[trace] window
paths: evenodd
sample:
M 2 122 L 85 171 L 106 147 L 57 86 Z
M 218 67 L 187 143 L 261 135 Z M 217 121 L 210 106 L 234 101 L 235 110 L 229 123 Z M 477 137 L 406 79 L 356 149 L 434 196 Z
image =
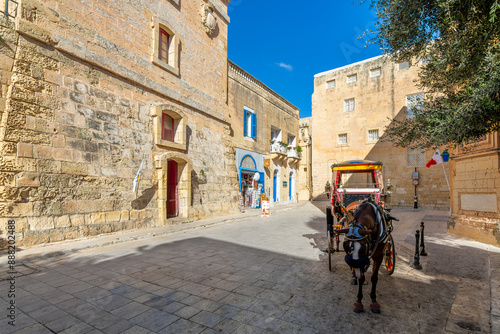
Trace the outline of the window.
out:
M 243 136 L 255 139 L 256 137 L 257 128 L 256 113 L 252 110 L 248 108 L 244 107 L 243 128 Z
M 353 98 L 345 100 L 344 101 L 344 112 L 348 112 L 356 110 L 355 109 L 355 99 Z
M 420 147 L 415 147 L 417 148 L 407 148 L 407 165 L 410 166 L 417 166 L 424 165 L 425 163 L 425 151 L 424 149 Z
M 347 143 L 347 133 L 342 133 L 344 134 L 339 134 L 338 137 L 338 144 L 341 145 L 347 145 L 348 141 Z
M 398 64 L 398 70 L 401 70 L 406 69 L 410 67 L 410 63 L 407 61 L 399 63 Z
M 372 142 L 375 141 L 379 140 L 379 133 L 378 129 L 374 129 L 376 130 L 368 130 L 368 141 Z
M 291 135 L 288 135 L 288 142 L 289 146 L 294 147 L 296 147 L 296 137 Z
M 170 44 L 171 36 L 164 30 L 160 28 L 159 31 L 159 50 L 158 52 L 159 56 L 158 58 L 168 64 Z
M 336 84 L 335 80 L 328 80 L 330 81 L 326 81 L 326 89 L 330 89 L 335 87 L 336 85 Z
M 169 22 L 154 16 L 152 25 L 153 29 L 152 38 L 152 49 L 151 62 L 163 69 L 177 76 L 180 74 L 179 67 L 179 48 L 180 40 L 173 30 L 169 28 Z
M 280 129 L 273 126 L 271 128 L 271 140 L 275 142 L 277 142 L 281 141 L 282 137 L 282 131 Z
M 162 132 L 161 130 L 163 140 L 174 141 L 174 119 L 164 112 L 162 115 Z
M 416 113 L 423 111 L 424 107 L 424 94 L 422 93 L 417 93 L 419 94 L 415 94 L 406 96 L 407 118 L 414 118 Z
M 370 78 L 377 77 L 379 77 L 381 74 L 381 68 L 379 67 L 380 68 L 371 69 L 370 72 Z
M 357 74 L 355 74 L 347 76 L 347 83 L 353 83 L 357 81 Z
M 172 148 L 180 150 L 186 150 L 186 129 L 187 119 L 185 115 L 175 106 L 166 103 L 161 105 L 156 105 L 152 107 L 150 113 L 153 119 L 153 133 L 154 143 L 159 146 L 168 148 Z

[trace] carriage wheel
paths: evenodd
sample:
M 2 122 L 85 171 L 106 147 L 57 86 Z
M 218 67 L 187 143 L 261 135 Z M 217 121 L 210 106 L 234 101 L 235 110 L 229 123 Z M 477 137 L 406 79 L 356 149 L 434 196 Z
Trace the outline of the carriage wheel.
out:
M 328 247 L 328 257 L 329 267 L 329 271 L 332 271 L 332 266 L 331 259 L 333 251 L 333 247 L 332 238 L 329 230 L 327 231 Z
M 396 261 L 396 256 L 394 240 L 390 234 L 389 237 L 385 247 L 385 266 L 387 270 L 389 275 L 391 275 L 394 273 Z

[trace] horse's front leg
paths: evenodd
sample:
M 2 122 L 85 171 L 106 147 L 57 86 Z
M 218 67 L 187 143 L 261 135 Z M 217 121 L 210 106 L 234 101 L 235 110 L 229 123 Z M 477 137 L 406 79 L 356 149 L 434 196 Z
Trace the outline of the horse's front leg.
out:
M 372 268 L 373 273 L 371 277 L 371 281 L 372 285 L 370 295 L 372 301 L 370 305 L 370 308 L 373 313 L 379 314 L 380 312 L 380 305 L 376 300 L 376 288 L 378 280 L 378 275 L 380 267 L 382 262 L 383 257 L 383 253 L 382 251 L 381 255 L 376 258 L 377 259 L 373 258 L 373 270 Z
M 365 276 L 363 271 L 361 271 L 361 274 L 359 278 L 358 279 L 358 291 L 357 300 L 354 304 L 354 310 L 356 313 L 360 313 L 363 312 L 363 303 L 362 305 L 363 291 L 362 293 L 363 285 L 365 280 Z

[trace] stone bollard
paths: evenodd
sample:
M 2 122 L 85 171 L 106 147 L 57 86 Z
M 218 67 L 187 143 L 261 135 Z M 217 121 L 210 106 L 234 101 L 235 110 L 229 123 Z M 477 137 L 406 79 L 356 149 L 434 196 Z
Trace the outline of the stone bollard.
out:
M 421 264 L 420 266 L 419 255 L 419 236 L 420 232 L 418 229 L 415 234 L 416 242 L 415 250 L 414 261 L 412 265 L 411 266 L 412 268 L 421 270 L 422 268 Z
M 424 234 L 424 223 L 422 220 L 420 230 L 420 256 L 426 256 L 429 254 L 425 251 Z

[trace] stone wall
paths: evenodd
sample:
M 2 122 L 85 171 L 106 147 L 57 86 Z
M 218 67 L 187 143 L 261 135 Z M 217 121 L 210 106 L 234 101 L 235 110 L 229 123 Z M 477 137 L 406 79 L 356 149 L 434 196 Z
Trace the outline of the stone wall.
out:
M 452 192 L 451 215 L 448 225 L 449 233 L 458 236 L 467 237 L 498 246 L 500 242 L 500 172 L 499 133 L 493 133 L 488 135 L 482 140 L 465 148 L 457 149 L 451 163 L 452 176 L 451 181 Z
M 155 162 L 166 154 L 174 159 L 189 159 L 189 173 L 182 185 L 190 195 L 182 204 L 185 213 L 178 219 L 189 220 L 235 212 L 238 198 L 227 111 L 227 14 L 221 10 L 227 7 L 227 1 L 210 1 L 222 12 L 216 12 L 218 25 L 214 34 L 208 35 L 203 29 L 200 16 L 200 2 L 163 1 L 137 5 L 133 1 L 116 4 L 98 1 L 43 1 L 26 0 L 18 10 L 16 21 L 0 21 L 2 38 L 1 66 L 0 199 L 0 233 L 4 233 L 8 218 L 15 218 L 18 245 L 26 245 L 58 241 L 128 229 L 168 224 L 169 220 L 160 219 L 158 190 L 162 185 Z M 180 43 L 177 75 L 156 66 L 151 60 L 152 20 L 159 16 L 175 31 Z M 152 111 L 158 104 L 185 116 L 186 149 L 170 149 L 155 143 Z M 144 164 L 137 192 L 132 191 L 133 180 L 143 160 Z M 202 168 L 207 178 L 198 177 Z
M 443 172 L 449 173 L 448 163 L 444 164 L 445 172 L 441 165 L 426 168 L 424 164 L 431 159 L 434 151 L 426 151 L 423 158 L 415 167 L 408 164 L 407 150 L 395 147 L 391 143 L 380 140 L 370 140 L 368 130 L 378 130 L 379 138 L 383 137 L 384 130 L 392 119 L 401 119 L 406 117 L 406 97 L 421 92 L 416 83 L 418 76 L 418 62 L 408 68 L 402 68 L 384 57 L 378 57 L 315 75 L 312 102 L 312 165 L 313 197 L 321 195 L 327 181 L 331 181 L 331 165 L 347 160 L 369 159 L 382 162 L 385 182 L 390 181 L 393 187 L 391 205 L 395 206 L 414 207 L 415 187 L 412 183 L 412 173 L 416 170 L 419 174 L 420 182 L 416 189 L 419 206 L 436 209 L 449 209 L 449 190 Z M 355 106 L 354 111 L 344 111 L 345 100 L 354 98 Z M 338 138 L 339 134 L 347 134 L 348 143 L 341 145 Z M 347 76 L 356 75 L 358 79 L 352 83 L 347 83 Z M 379 75 L 373 75 L 374 70 L 379 71 Z M 336 81 L 332 88 L 332 80 Z

